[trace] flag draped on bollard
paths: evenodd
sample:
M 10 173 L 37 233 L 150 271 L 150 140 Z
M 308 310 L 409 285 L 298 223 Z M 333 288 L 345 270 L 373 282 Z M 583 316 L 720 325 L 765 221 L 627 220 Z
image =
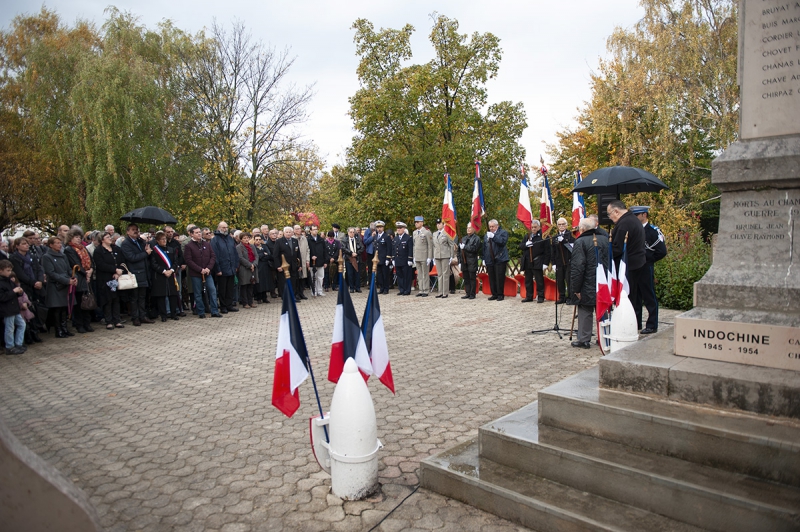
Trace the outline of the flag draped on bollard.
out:
M 366 346 L 371 359 L 373 373 L 394 395 L 395 391 L 384 326 L 380 310 L 378 294 L 375 288 L 375 275 L 373 272 L 368 301 L 362 321 L 362 330 Z
M 273 387 L 272 404 L 288 417 L 292 416 L 300 406 L 300 402 L 298 388 L 309 375 L 310 363 L 297 311 L 294 294 L 290 282 L 286 282 L 283 293 L 282 312 L 279 326 Z
M 354 358 L 359 369 L 366 380 L 372 373 L 372 366 L 367 349 L 350 296 L 342 278 L 341 270 L 339 276 L 339 290 L 333 331 L 328 379 L 332 382 L 337 383 L 341 375 L 347 358 Z

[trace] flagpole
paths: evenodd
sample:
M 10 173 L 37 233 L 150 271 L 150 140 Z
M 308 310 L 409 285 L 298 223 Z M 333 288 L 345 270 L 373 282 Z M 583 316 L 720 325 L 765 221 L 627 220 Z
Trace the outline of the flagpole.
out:
M 295 297 L 292 287 L 290 266 L 286 261 L 286 257 L 282 255 L 281 258 L 282 262 L 281 266 L 285 277 L 285 285 L 284 289 L 289 291 L 289 296 L 293 302 Z M 314 391 L 320 414 L 320 418 L 323 420 L 325 419 L 318 390 L 313 372 L 310 356 L 308 358 L 308 370 L 311 378 Z M 323 425 L 326 442 L 330 443 L 327 426 Z

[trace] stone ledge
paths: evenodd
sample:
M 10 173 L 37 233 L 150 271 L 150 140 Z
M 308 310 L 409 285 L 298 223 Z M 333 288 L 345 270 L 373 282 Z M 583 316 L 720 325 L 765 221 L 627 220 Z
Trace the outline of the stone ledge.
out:
M 723 192 L 735 190 L 748 190 L 768 187 L 783 188 L 797 187 L 800 180 L 800 135 L 737 141 L 732 144 L 718 157 L 712 163 L 712 182 Z
M 674 329 L 669 328 L 601 359 L 600 364 L 600 387 L 608 389 L 661 397 L 672 400 L 760 414 L 800 419 L 800 372 L 678 356 L 673 354 Z

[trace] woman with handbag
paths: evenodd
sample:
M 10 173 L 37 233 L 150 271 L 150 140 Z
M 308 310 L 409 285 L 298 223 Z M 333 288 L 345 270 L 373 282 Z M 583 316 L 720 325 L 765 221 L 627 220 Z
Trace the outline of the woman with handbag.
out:
M 75 335 L 69 331 L 67 323 L 67 311 L 69 291 L 69 286 L 77 286 L 77 279 L 71 277 L 71 271 L 68 260 L 62 251 L 63 242 L 57 237 L 51 237 L 48 241 L 48 249 L 41 259 L 46 280 L 45 287 L 46 291 L 45 304 L 48 309 L 48 323 L 53 322 L 55 326 L 55 336 L 60 339 Z
M 114 244 L 112 236 L 107 233 L 102 233 L 100 245 L 96 247 L 93 256 L 96 268 L 97 296 L 97 304 L 102 308 L 106 325 L 106 329 L 111 330 L 115 328 L 125 328 L 121 322 L 119 292 L 117 291 L 119 278 L 123 273 L 122 267 L 123 257 L 120 248 Z
M 91 326 L 91 313 L 96 307 L 96 301 L 89 285 L 89 281 L 94 270 L 93 260 L 83 244 L 83 235 L 81 230 L 75 229 L 67 233 L 67 244 L 64 253 L 68 260 L 71 268 L 77 267 L 74 274 L 77 281 L 75 297 L 75 302 L 72 313 L 72 320 L 77 332 L 82 334 L 95 331 Z
M 175 274 L 176 268 L 174 251 L 167 246 L 166 234 L 159 230 L 155 236 L 155 245 L 149 257 L 153 273 L 153 279 L 151 287 L 151 296 L 156 302 L 162 323 L 167 321 L 168 314 L 167 309 L 167 299 L 169 303 L 169 316 L 174 320 L 179 320 L 178 314 L 182 311 L 178 303 L 178 296 L 180 292 Z
M 254 288 L 258 281 L 258 271 L 259 257 L 254 248 L 250 243 L 250 233 L 243 233 L 239 236 L 241 241 L 237 246 L 237 251 L 239 260 L 238 277 L 240 284 L 240 302 L 244 308 L 253 308 L 257 306 L 253 299 Z

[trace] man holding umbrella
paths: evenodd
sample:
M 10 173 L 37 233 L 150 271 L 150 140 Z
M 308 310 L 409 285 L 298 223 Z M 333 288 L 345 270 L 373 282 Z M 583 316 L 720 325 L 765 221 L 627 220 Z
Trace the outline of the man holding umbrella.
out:
M 620 272 L 619 263 L 623 256 L 623 252 L 627 249 L 626 274 L 630 291 L 629 298 L 636 312 L 637 322 L 641 326 L 642 313 L 640 305 L 637 309 L 635 304 L 642 276 L 646 274 L 645 239 L 643 227 L 637 216 L 628 210 L 624 202 L 620 200 L 612 200 L 607 207 L 607 214 L 615 225 L 611 234 L 613 244 L 612 248 L 616 271 Z

